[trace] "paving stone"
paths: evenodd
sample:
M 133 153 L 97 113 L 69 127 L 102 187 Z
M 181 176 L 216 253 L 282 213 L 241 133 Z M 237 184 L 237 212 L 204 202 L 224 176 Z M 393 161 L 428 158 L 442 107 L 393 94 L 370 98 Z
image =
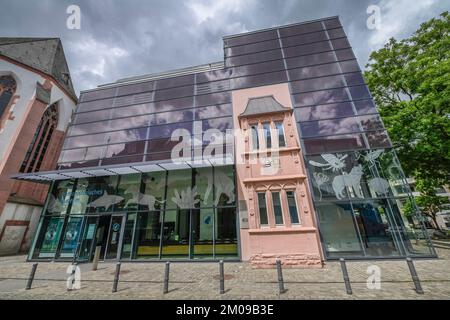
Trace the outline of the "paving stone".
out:
M 81 264 L 81 289 L 68 291 L 66 285 L 68 263 L 51 262 L 39 263 L 32 289 L 25 290 L 26 280 L 30 272 L 32 263 L 26 262 L 26 256 L 0 257 L 0 299 L 157 299 L 237 299 L 241 300 L 258 299 L 450 299 L 450 250 L 438 249 L 439 259 L 416 259 L 414 263 L 424 291 L 423 295 L 417 295 L 405 260 L 384 260 L 348 261 L 347 266 L 353 292 L 352 296 L 346 293 L 339 261 L 327 261 L 322 269 L 283 269 L 286 292 L 282 294 L 278 293 L 277 273 L 275 269 L 254 269 L 247 263 L 230 262 L 225 264 L 225 294 L 219 294 L 218 263 L 195 262 L 191 263 L 171 263 L 169 293 L 163 295 L 164 263 L 122 263 L 118 292 L 112 293 L 113 280 L 115 271 L 115 263 L 108 262 L 100 263 L 97 271 L 91 271 L 92 264 Z M 379 266 L 381 273 L 381 288 L 373 290 L 367 288 L 368 266 Z

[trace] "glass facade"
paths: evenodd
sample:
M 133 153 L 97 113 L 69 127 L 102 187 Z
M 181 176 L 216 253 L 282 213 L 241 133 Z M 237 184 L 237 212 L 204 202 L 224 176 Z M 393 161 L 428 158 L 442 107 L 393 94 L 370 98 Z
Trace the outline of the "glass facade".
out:
M 222 133 L 233 128 L 233 118 L 231 92 L 240 89 L 284 83 L 288 84 L 318 221 L 325 258 L 354 257 L 402 257 L 408 255 L 434 255 L 421 220 L 402 214 L 402 205 L 410 193 L 392 146 L 338 17 L 322 20 L 285 26 L 224 38 L 224 68 L 211 71 L 196 71 L 191 74 L 121 82 L 82 93 L 59 159 L 59 170 L 146 162 L 159 163 L 170 162 L 172 148 L 180 142 L 170 139 L 176 129 L 184 130 L 194 141 L 201 140 L 201 150 L 208 148 L 202 133 L 209 128 Z M 238 253 L 236 214 L 236 198 L 233 167 L 204 168 L 136 174 L 90 177 L 54 183 L 30 258 L 72 257 L 76 249 L 79 258 L 88 256 L 95 244 L 101 244 L 103 256 L 131 259 L 213 258 L 225 256 L 236 257 Z M 258 136 L 257 126 L 251 128 L 250 136 L 253 149 L 275 145 L 268 134 L 270 129 L 276 130 L 280 147 L 286 145 L 284 128 L 280 122 L 272 128 L 265 124 L 261 128 L 265 134 Z M 284 223 L 279 193 L 260 194 L 258 198 L 259 211 L 267 212 L 267 202 L 272 204 L 277 223 Z M 288 215 L 294 224 L 300 223 L 294 197 L 289 197 Z M 192 158 L 200 147 L 194 145 L 188 149 L 187 159 Z M 225 140 L 218 143 L 226 154 L 229 142 Z M 262 214 L 260 223 L 267 224 L 267 214 Z M 405 181 L 405 186 L 399 186 L 398 181 Z
M 224 166 L 182 170 L 163 171 L 148 173 L 77 179 L 72 181 L 62 181 L 54 184 L 45 212 L 41 219 L 39 230 L 30 258 L 34 259 L 75 258 L 81 261 L 90 259 L 96 246 L 102 246 L 102 259 L 170 259 L 174 258 L 195 259 L 238 258 L 234 166 Z

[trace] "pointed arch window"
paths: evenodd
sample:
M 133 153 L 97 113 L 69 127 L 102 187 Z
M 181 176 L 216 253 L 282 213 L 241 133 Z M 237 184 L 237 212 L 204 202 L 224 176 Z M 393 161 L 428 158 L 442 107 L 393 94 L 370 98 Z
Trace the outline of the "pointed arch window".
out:
M 40 171 L 41 166 L 50 142 L 54 132 L 56 130 L 58 118 L 58 112 L 57 103 L 54 103 L 46 109 L 39 124 L 28 149 L 24 160 L 20 168 L 20 172 L 35 172 Z
M 17 86 L 16 82 L 12 76 L 8 75 L 4 76 L 0 76 L 0 118 L 2 117 L 10 102 L 15 93 Z

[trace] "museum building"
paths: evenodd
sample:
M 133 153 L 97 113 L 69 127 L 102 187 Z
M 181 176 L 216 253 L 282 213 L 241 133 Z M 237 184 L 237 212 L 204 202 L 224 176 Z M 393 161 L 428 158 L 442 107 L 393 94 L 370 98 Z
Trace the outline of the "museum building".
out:
M 403 215 L 402 206 L 411 196 L 410 190 L 348 40 L 338 16 L 223 37 L 224 61 L 161 73 L 124 79 L 83 92 L 66 135 L 57 170 L 15 175 L 16 179 L 36 181 L 51 185 L 28 260 L 75 260 L 81 262 L 91 260 L 96 247 L 100 247 L 102 259 L 129 261 L 187 260 L 213 260 L 224 259 L 248 261 L 256 267 L 272 267 L 278 257 L 284 265 L 320 267 L 324 260 L 342 258 L 366 259 L 370 258 L 431 257 L 436 255 L 421 220 L 415 215 Z

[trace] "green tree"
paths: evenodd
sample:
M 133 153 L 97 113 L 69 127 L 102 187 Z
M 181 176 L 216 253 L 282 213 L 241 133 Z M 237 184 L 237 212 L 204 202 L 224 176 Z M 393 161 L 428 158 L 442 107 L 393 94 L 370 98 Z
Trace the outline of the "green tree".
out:
M 418 176 L 420 177 L 416 177 L 416 188 L 420 195 L 414 199 L 421 212 L 425 216 L 429 218 L 433 221 L 433 227 L 438 230 L 442 231 L 437 221 L 436 217 L 437 213 L 442 210 L 442 206 L 449 203 L 449 199 L 444 196 L 440 196 L 436 195 L 436 188 L 442 187 L 442 182 L 438 179 L 433 179 L 429 177 L 422 177 Z M 414 202 L 408 200 L 403 207 L 404 213 L 407 216 L 412 215 L 415 210 Z
M 373 95 L 383 121 L 396 148 L 398 156 L 407 175 L 428 177 L 434 181 L 442 181 L 447 182 L 450 175 L 450 36 L 450 16 L 448 12 L 444 12 L 438 18 L 434 18 L 424 23 L 420 27 L 411 37 L 399 41 L 393 38 L 381 49 L 372 53 L 365 74 L 365 78 Z

